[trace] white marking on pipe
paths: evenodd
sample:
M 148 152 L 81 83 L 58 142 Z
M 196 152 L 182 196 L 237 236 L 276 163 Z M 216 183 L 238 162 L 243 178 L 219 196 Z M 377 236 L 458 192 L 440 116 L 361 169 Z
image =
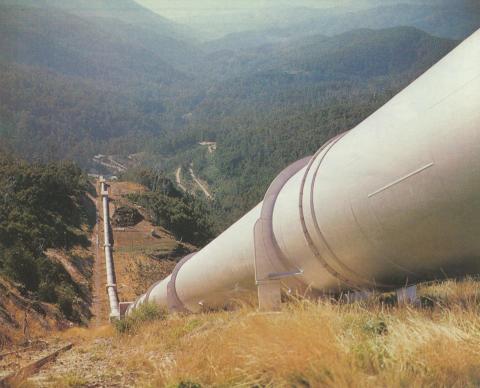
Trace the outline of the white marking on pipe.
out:
M 388 189 L 397 184 L 402 182 L 407 179 L 435 165 L 434 164 L 433 162 L 432 162 L 404 176 L 387 185 L 368 195 L 368 198 L 372 197 Z

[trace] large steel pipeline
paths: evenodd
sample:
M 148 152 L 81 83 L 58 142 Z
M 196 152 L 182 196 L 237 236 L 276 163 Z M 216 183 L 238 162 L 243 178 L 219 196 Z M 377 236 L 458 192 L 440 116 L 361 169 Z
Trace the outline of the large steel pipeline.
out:
M 313 157 L 300 161 L 283 171 L 272 184 L 263 201 L 203 249 L 180 262 L 170 276 L 155 284 L 128 309 L 128 313 L 146 301 L 152 301 L 173 310 L 197 312 L 203 309 L 223 306 L 246 291 L 258 288 L 260 303 L 272 308 L 279 302 L 279 287 L 326 292 L 379 288 L 395 288 L 433 278 L 478 273 L 480 268 L 480 29 L 381 108 L 353 129 L 325 144 Z
M 106 289 L 109 301 L 110 311 L 110 320 L 112 320 L 120 318 L 120 312 L 117 291 L 113 259 L 112 250 L 112 241 L 110 233 L 109 208 L 108 187 L 102 176 L 100 180 L 103 211 L 104 246 L 105 259 L 106 275 L 107 279 Z

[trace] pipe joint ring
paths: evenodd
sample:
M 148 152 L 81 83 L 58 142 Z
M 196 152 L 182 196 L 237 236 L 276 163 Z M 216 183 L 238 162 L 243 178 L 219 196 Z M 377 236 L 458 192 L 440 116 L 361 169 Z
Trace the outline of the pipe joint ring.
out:
M 182 266 L 196 254 L 196 251 L 186 256 L 180 261 L 176 265 L 171 275 L 170 280 L 167 285 L 167 306 L 169 311 L 174 312 L 182 312 L 186 313 L 190 312 L 179 298 L 177 293 L 176 286 L 176 278 L 178 273 Z M 149 289 L 148 296 L 151 291 Z
M 269 275 L 276 272 L 283 273 L 292 272 L 290 273 L 298 273 L 298 269 L 291 271 L 291 267 L 281 250 L 275 237 L 273 230 L 273 214 L 276 201 L 282 189 L 291 177 L 293 176 L 309 163 L 311 156 L 308 156 L 291 164 L 280 173 L 273 181 L 265 194 L 261 210 L 260 216 L 254 226 L 255 266 L 255 278 L 257 285 L 272 281 Z
M 364 289 L 367 287 L 383 286 L 385 285 L 375 284 L 356 273 L 342 262 L 334 253 L 331 249 L 320 228 L 314 206 L 313 199 L 313 192 L 319 169 L 327 155 L 333 146 L 345 136 L 350 131 L 347 131 L 336 136 L 325 143 L 316 153 L 308 164 L 300 186 L 299 203 L 299 212 L 303 233 L 308 246 L 313 254 L 322 266 L 331 276 L 335 278 L 341 283 L 353 289 Z M 324 256 L 324 255 L 316 245 L 309 229 L 305 218 L 304 199 L 305 194 L 306 194 L 310 209 L 311 216 L 317 236 L 323 241 L 323 245 L 330 254 L 329 256 L 334 258 L 335 266 L 328 260 Z M 311 172 L 313 174 L 309 190 L 305 190 L 307 178 Z

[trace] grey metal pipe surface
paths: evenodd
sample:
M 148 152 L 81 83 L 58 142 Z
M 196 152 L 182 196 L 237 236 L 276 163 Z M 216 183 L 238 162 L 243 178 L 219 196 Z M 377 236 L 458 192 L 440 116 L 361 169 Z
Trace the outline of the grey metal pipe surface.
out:
M 480 34 L 479 30 L 377 111 L 353 129 L 326 144 L 310 161 L 308 165 L 292 176 L 280 190 L 273 209 L 272 224 L 274 242 L 290 268 L 298 269 L 298 275 L 281 280 L 286 287 L 297 288 L 300 283 L 314 291 L 325 292 L 376 288 L 395 288 L 433 278 L 480 272 Z M 262 208 L 262 202 L 177 269 L 174 283 L 171 276 L 154 285 L 129 308 L 129 312 L 146 301 L 152 301 L 166 307 L 174 295 L 186 310 L 194 312 L 222 306 L 246 291 L 256 289 L 254 228 Z
M 110 308 L 110 319 L 118 319 L 120 316 L 119 304 L 117 292 L 112 251 L 110 232 L 109 211 L 108 187 L 105 181 L 102 178 L 101 183 L 101 190 L 103 209 L 104 240 L 105 264 L 107 280 L 106 289 L 108 296 Z

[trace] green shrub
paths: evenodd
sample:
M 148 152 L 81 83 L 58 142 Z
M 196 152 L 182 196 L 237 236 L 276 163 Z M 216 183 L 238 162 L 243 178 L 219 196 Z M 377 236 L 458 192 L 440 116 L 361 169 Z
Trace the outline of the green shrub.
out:
M 64 315 L 68 319 L 72 321 L 77 321 L 80 319 L 78 313 L 74 308 L 74 304 L 77 297 L 77 293 L 72 286 L 66 283 L 63 283 L 55 289 L 57 297 L 58 302 L 57 302 L 60 310 Z
M 177 386 L 177 388 L 200 388 L 203 387 L 199 384 L 194 382 L 188 381 L 181 381 Z
M 369 318 L 364 324 L 362 328 L 367 333 L 377 335 L 383 335 L 388 334 L 388 328 L 386 323 L 383 319 L 375 318 Z
M 37 263 L 31 253 L 20 247 L 14 247 L 7 249 L 2 249 L 0 244 L 0 268 L 6 276 L 24 286 L 28 291 L 35 291 L 38 289 L 40 276 Z
M 90 243 L 81 229 L 84 218 L 84 194 L 87 187 L 87 179 L 75 164 L 68 162 L 62 162 L 45 164 L 29 163 L 4 156 L 0 153 L 0 272 L 22 286 L 24 290 L 30 292 L 41 301 L 58 304 L 60 310 L 67 319 L 78 321 L 79 315 L 75 308 L 75 298 L 80 292 L 79 288 L 60 262 L 51 261 L 44 253 L 48 248 L 67 249 L 78 244 L 86 246 Z
M 187 194 L 177 197 L 171 197 L 159 191 L 128 195 L 130 200 L 147 209 L 154 224 L 162 226 L 172 232 L 177 239 L 191 243 L 200 246 L 204 245 L 210 241 L 214 235 L 212 223 L 209 217 L 209 211 L 204 203 Z
M 149 213 L 151 220 L 155 225 L 159 225 L 171 231 L 178 240 L 189 242 L 195 245 L 201 246 L 207 243 L 213 238 L 215 234 L 211 217 L 211 208 L 203 201 L 190 194 L 181 192 L 176 188 L 174 183 L 166 176 L 164 172 L 145 169 L 138 170 L 134 169 L 127 173 L 124 173 L 122 177 L 131 179 L 148 187 L 150 191 L 143 193 L 130 194 L 128 197 L 131 201 L 145 208 Z
M 115 327 L 117 331 L 122 334 L 132 334 L 136 333 L 140 326 L 145 323 L 157 320 L 165 319 L 167 312 L 155 303 L 144 303 L 133 311 L 128 316 L 123 319 L 119 320 L 115 322 Z

